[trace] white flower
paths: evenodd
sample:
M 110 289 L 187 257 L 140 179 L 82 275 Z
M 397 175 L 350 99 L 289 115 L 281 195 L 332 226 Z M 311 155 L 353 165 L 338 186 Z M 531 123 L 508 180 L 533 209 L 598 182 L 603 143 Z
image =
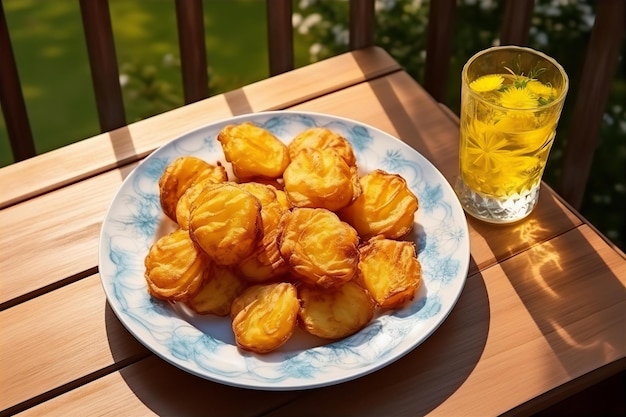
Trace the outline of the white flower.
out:
M 578 4 L 580 5 L 576 5 L 581 12 L 581 16 L 582 20 L 586 26 L 585 29 L 590 31 L 593 27 L 595 20 L 595 15 L 593 10 L 590 5 L 586 4 Z
M 310 59 L 313 61 L 317 61 L 319 55 L 322 49 L 322 45 L 319 43 L 314 43 L 309 47 L 309 51 Z
M 546 32 L 542 31 L 536 34 L 535 39 L 538 45 L 546 46 L 548 43 L 548 36 Z
M 302 22 L 302 15 L 298 13 L 293 13 L 292 16 L 292 26 L 294 27 L 298 27 Z
M 167 66 L 173 65 L 175 63 L 175 59 L 173 55 L 174 54 L 168 53 L 163 56 L 163 64 Z
M 317 54 L 321 51 L 321 47 L 322 48 L 320 43 L 315 43 L 311 45 L 309 49 L 309 53 L 316 55 Z
M 396 0 L 376 0 L 375 5 L 375 11 L 378 12 L 384 12 L 390 10 L 395 6 Z
M 480 8 L 484 10 L 490 10 L 495 9 L 496 5 L 496 2 L 493 0 L 481 0 L 480 4 Z
M 340 25 L 336 25 L 332 27 L 333 36 L 334 34 L 335 42 L 339 45 L 348 45 L 349 43 L 349 30 L 345 28 Z
M 301 9 L 305 9 L 311 6 L 316 3 L 316 0 L 300 0 L 299 7 Z
M 304 19 L 299 27 L 299 33 L 303 35 L 309 34 L 308 33 L 310 29 L 310 28 L 318 24 L 322 21 L 322 17 L 319 13 L 315 13 L 310 15 L 309 15 Z

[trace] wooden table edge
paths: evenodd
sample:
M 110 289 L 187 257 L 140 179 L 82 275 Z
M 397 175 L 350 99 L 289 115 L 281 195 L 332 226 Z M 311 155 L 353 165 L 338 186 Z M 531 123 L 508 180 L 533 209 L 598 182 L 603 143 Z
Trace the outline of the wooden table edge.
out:
M 231 116 L 253 112 L 278 110 L 401 70 L 401 66 L 382 48 L 374 46 L 345 53 L 272 77 L 187 105 L 141 120 L 110 132 L 101 133 L 55 150 L 0 168 L 0 209 L 14 205 L 20 202 L 142 159 L 164 143 L 196 127 Z M 145 144 L 145 149 L 134 149 L 131 131 L 137 129 L 140 135 L 161 123 L 163 119 L 183 113 L 189 115 L 195 112 L 194 124 L 179 130 L 178 134 Z M 325 77 L 320 81 L 326 84 L 305 83 L 305 92 L 285 88 L 284 94 L 278 95 L 272 86 L 287 85 L 299 70 L 312 74 L 320 73 L 341 65 L 346 66 L 354 71 L 332 71 L 333 77 Z M 245 103 L 246 93 L 252 93 L 254 97 L 260 97 L 261 102 L 257 108 L 251 108 L 250 103 L 236 104 L 241 98 Z M 202 122 L 197 120 L 212 112 L 205 111 L 212 108 L 229 109 L 227 113 L 218 113 L 213 119 L 209 118 Z M 65 167 L 54 163 L 67 158 L 72 162 Z M 271 90 L 275 94 L 253 94 L 264 90 Z M 90 157 L 75 159 L 76 153 Z M 97 149 L 96 155 L 87 151 L 88 148 Z M 45 177 L 40 176 L 41 171 L 47 173 Z M 97 152 L 107 152 L 103 157 Z

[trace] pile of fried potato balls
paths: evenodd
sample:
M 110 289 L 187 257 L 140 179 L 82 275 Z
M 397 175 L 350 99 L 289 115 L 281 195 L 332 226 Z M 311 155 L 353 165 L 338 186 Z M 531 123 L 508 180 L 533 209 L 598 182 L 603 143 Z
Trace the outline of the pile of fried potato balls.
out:
M 176 230 L 159 238 L 151 247 L 145 259 L 145 276 L 150 294 L 159 299 L 184 303 L 196 313 L 231 317 L 234 335 L 238 348 L 258 353 L 271 352 L 284 344 L 298 327 L 321 338 L 335 340 L 354 334 L 369 323 L 377 310 L 398 309 L 413 299 L 421 283 L 421 269 L 413 242 L 399 239 L 411 232 L 419 202 L 401 176 L 376 169 L 359 177 L 356 158 L 349 140 L 326 128 L 314 127 L 302 131 L 287 145 L 267 130 L 249 122 L 223 127 L 217 138 L 236 178 L 230 178 L 222 163 L 212 164 L 191 155 L 179 157 L 167 166 L 159 181 L 160 202 L 164 214 L 179 226 Z

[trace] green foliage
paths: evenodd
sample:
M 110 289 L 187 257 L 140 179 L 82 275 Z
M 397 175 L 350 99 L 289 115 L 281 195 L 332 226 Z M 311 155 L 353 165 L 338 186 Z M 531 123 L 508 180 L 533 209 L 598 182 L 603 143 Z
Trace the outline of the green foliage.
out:
M 36 148 L 40 154 L 100 133 L 93 89 L 78 0 L 2 0 Z M 127 121 L 132 122 L 177 107 L 183 103 L 182 79 L 179 61 L 179 50 L 174 0 L 108 0 L 118 62 Z M 269 76 L 266 39 L 265 8 L 265 0 L 204 0 L 205 29 L 211 93 L 221 93 Z M 4 119 L 0 116 L 0 167 L 13 163 Z M 235 31 L 232 22 L 237 22 Z M 297 57 L 302 61 L 302 53 Z
M 121 77 L 121 82 L 125 103 L 130 103 L 126 110 L 128 123 L 134 122 L 166 111 L 183 105 L 182 93 L 176 90 L 175 86 L 161 74 L 172 67 L 180 71 L 180 62 L 171 58 L 165 58 L 162 66 L 157 66 L 153 64 L 147 64 L 136 62 L 126 62 L 120 67 Z

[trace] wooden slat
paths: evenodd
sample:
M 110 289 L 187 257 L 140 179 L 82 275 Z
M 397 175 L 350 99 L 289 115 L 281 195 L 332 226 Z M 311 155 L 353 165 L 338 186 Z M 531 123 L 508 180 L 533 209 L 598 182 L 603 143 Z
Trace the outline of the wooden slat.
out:
M 450 59 L 456 9 L 456 0 L 439 0 L 430 2 L 427 38 L 425 75 L 423 84 L 425 89 L 439 102 L 444 102 L 446 94 L 447 77 Z
M 202 0 L 175 0 L 176 8 L 177 24 L 181 61 L 183 85 L 184 97 L 186 105 L 203 99 L 209 97 L 208 78 L 208 71 L 205 44 L 204 21 Z
M 105 302 L 105 297 L 98 274 L 87 278 L 14 307 L 0 312 L 3 336 L 0 340 L 0 359 L 3 382 L 0 386 L 0 410 L 10 408 L 36 397 L 53 395 L 52 390 L 68 390 L 74 385 L 80 385 L 80 379 L 87 377 L 96 378 L 98 374 L 104 374 L 107 367 L 123 364 L 149 355 L 148 351 L 132 336 L 125 329 Z
M 0 236 L 0 268 L 3 272 L 3 278 L 0 282 L 0 302 L 10 305 L 24 297 L 31 297 L 50 285 L 83 274 L 96 266 L 99 230 L 109 203 L 132 164 L 119 171 L 114 170 L 0 211 L 0 221 L 4 232 Z M 458 168 L 458 130 L 448 117 L 439 110 L 439 106 L 406 73 L 398 72 L 389 76 L 338 91 L 291 108 L 334 114 L 368 123 L 404 140 L 428 158 L 452 181 Z M 534 244 L 563 233 L 581 222 L 547 191 L 542 195 L 537 209 L 528 222 L 499 228 L 487 227 L 477 222 L 471 226 L 473 269 L 495 264 L 498 259 L 504 259 L 527 249 Z M 366 108 L 350 105 L 356 102 L 370 102 Z M 386 114 L 384 107 L 393 110 Z M 183 114 L 178 120 L 186 120 Z M 37 223 L 31 220 L 37 215 Z M 519 237 L 511 241 L 510 236 Z
M 351 50 L 373 46 L 375 41 L 375 4 L 374 0 L 350 0 L 349 38 L 349 42 Z
M 105 309 L 101 291 L 93 281 L 97 276 L 29 302 L 29 310 L 0 312 L 0 317 L 13 338 L 0 351 L 2 363 L 10 363 L 10 375 L 19 374 L 23 383 L 34 385 L 41 393 L 80 373 L 87 375 L 102 372 L 102 377 L 30 410 L 25 414 L 82 415 L 88 406 L 90 414 L 170 415 L 174 414 L 243 415 L 293 416 L 310 409 L 317 416 L 321 404 L 328 415 L 386 416 L 392 408 L 395 415 L 495 415 L 501 414 L 553 388 L 624 357 L 623 329 L 626 325 L 624 287 L 626 283 L 626 262 L 587 226 L 581 226 L 469 278 L 457 304 L 441 327 L 419 347 L 402 359 L 368 376 L 332 387 L 292 393 L 271 393 L 234 389 L 198 379 L 152 357 L 129 364 L 137 352 L 114 316 Z M 62 343 L 34 344 L 26 340 L 24 328 L 51 341 L 80 339 L 89 344 L 90 350 L 70 345 L 71 352 Z M 3 388 L 1 399 L 3 407 L 16 395 L 28 398 L 36 393 L 19 394 L 17 386 Z M 124 361 L 129 365 L 106 376 L 101 368 L 113 358 L 118 365 Z M 78 298 L 92 300 L 84 305 L 66 301 Z M 203 392 L 209 399 L 192 400 Z M 31 361 L 20 361 L 21 355 L 29 355 Z M 541 270 L 541 274 L 529 275 L 531 269 Z M 27 317 L 26 322 L 18 323 L 16 318 Z M 238 407 L 227 408 L 236 400 Z M 492 401 L 475 401 L 487 397 Z M 240 403 L 243 394 L 248 401 Z M 64 320 L 63 327 L 55 319 Z
M 31 298 L 38 295 L 42 290 L 51 285 L 59 285 L 94 271 L 98 263 L 98 238 L 102 222 L 107 209 L 123 179 L 135 165 L 130 165 L 120 170 L 111 171 L 13 207 L 0 211 L 0 222 L 3 232 L 0 238 L 0 268 L 2 275 L 0 282 L 0 310 L 22 301 L 25 296 Z
M 112 31 L 108 0 L 80 0 L 80 6 L 82 19 L 93 82 L 100 127 L 102 132 L 107 132 L 126 125 L 124 106 L 119 78 L 119 73 Z
M 237 114 L 284 108 L 339 89 L 398 70 L 400 66 L 382 49 L 374 47 L 345 54 L 308 66 L 297 74 L 288 73 L 249 85 L 228 95 L 219 95 L 160 115 L 158 119 L 149 118 L 109 133 L 102 134 L 16 164 L 0 169 L 0 208 L 6 207 L 60 187 L 140 159 L 171 139 L 211 122 Z M 43 178 L 41 172 L 47 173 Z
M 534 8 L 534 0 L 506 0 L 502 21 L 500 43 L 502 45 L 515 45 L 526 46 L 528 42 L 530 24 Z
M 193 376 L 153 356 L 113 373 L 26 411 L 18 416 L 55 416 L 66 415 L 81 416 L 92 415 L 116 417 L 121 416 L 205 416 L 209 417 L 238 416 L 259 416 L 297 398 L 302 393 L 296 392 L 272 392 L 240 389 L 219 384 Z
M 268 43 L 269 67 L 271 77 L 291 70 L 294 68 L 293 24 L 292 21 L 292 0 L 266 0 L 267 21 Z
M 579 84 L 578 91 L 569 91 L 569 96 L 575 94 L 576 100 L 572 115 L 562 162 L 562 170 L 558 190 L 565 199 L 577 209 L 581 206 L 592 163 L 594 151 L 598 143 L 601 123 L 617 63 L 626 28 L 626 1 L 598 1 L 597 5 L 596 18 L 588 46 Z
M 0 62 L 2 62 L 0 76 L 0 101 L 10 144 L 13 155 L 14 161 L 20 161 L 34 156 L 36 152 L 26 108 L 22 92 L 20 80 L 11 42 L 3 5 L 0 1 Z

